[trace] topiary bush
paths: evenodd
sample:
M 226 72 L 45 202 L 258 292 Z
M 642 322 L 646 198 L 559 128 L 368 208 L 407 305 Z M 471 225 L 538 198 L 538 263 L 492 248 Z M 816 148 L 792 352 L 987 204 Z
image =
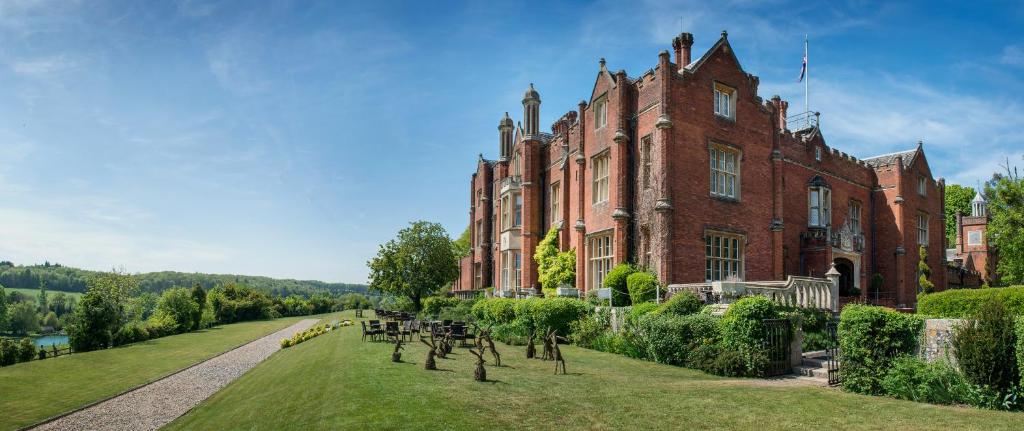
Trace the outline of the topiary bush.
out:
M 695 293 L 689 292 L 681 292 L 672 295 L 666 302 L 662 303 L 654 313 L 659 314 L 679 315 L 679 316 L 695 314 L 699 313 L 704 306 L 703 302 Z
M 630 298 L 631 304 L 638 304 L 646 302 L 655 301 L 658 288 L 658 283 L 657 276 L 652 273 L 644 271 L 635 272 L 627 276 L 627 288 Z
M 768 360 L 768 356 L 765 350 L 765 326 L 763 322 L 766 319 L 776 319 L 781 317 L 779 306 L 774 302 L 763 296 L 753 296 L 742 298 L 730 305 L 722 319 L 723 346 L 725 350 L 738 351 L 746 361 L 746 375 L 753 376 L 761 375 Z
M 1015 323 L 1016 317 L 997 299 L 991 298 L 972 318 L 954 330 L 951 346 L 960 369 L 968 380 L 975 385 L 992 388 L 1000 393 L 1006 393 L 1019 382 L 1020 376 L 1017 364 Z
M 843 308 L 837 332 L 840 348 L 842 365 L 840 369 L 843 388 L 849 391 L 866 394 L 883 394 L 884 390 L 881 383 L 893 360 L 900 355 L 912 353 L 915 349 L 925 320 L 920 316 L 900 313 L 881 307 L 853 304 L 849 304 Z
M 1013 314 L 1024 315 L 1024 285 L 1015 287 L 947 290 L 942 292 L 918 295 L 917 313 L 928 316 L 939 318 L 968 318 L 975 315 L 985 303 L 994 298 L 1003 303 Z
M 637 271 L 635 267 L 627 263 L 621 263 L 610 270 L 604 279 L 603 284 L 605 288 L 609 288 L 612 294 L 612 305 L 617 307 L 622 306 L 627 306 L 632 304 L 631 300 L 629 296 L 627 280 L 629 276 Z

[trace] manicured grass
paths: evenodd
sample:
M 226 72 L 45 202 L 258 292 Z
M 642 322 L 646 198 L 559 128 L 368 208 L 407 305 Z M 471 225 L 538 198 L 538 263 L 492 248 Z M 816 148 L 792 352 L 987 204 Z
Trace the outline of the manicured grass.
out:
M 525 358 L 524 348 L 499 345 L 503 367 L 487 366 L 488 383 L 473 382 L 473 356 L 460 347 L 447 359 L 437 359 L 440 371 L 425 371 L 422 366 L 427 348 L 416 341 L 403 352 L 404 363 L 390 363 L 391 344 L 361 342 L 359 325 L 340 329 L 278 353 L 170 425 L 166 429 L 263 429 L 267 430 L 344 429 L 459 430 L 530 429 L 780 429 L 930 429 L 985 430 L 1022 429 L 1024 414 L 946 407 L 844 393 L 837 389 L 795 386 L 790 383 L 747 379 L 725 379 L 686 369 L 651 363 L 569 346 L 562 347 L 570 375 L 553 375 L 553 362 Z
M 33 361 L 0 368 L 0 430 L 14 429 L 36 423 L 50 417 L 102 399 L 153 380 L 288 326 L 310 316 L 240 323 L 220 326 L 200 331 L 166 337 L 107 350 L 83 353 L 39 361 Z M 322 315 L 311 318 L 326 318 Z

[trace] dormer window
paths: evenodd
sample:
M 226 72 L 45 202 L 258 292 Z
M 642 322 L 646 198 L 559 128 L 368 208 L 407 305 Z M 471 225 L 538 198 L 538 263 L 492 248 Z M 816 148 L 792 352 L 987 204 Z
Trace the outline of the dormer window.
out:
M 714 110 L 715 114 L 721 117 L 732 119 L 736 118 L 735 117 L 734 113 L 735 109 L 735 90 L 729 87 L 719 83 L 714 83 Z
M 595 101 L 594 106 L 594 111 L 595 129 L 599 129 L 606 126 L 607 122 L 607 97 L 602 96 Z

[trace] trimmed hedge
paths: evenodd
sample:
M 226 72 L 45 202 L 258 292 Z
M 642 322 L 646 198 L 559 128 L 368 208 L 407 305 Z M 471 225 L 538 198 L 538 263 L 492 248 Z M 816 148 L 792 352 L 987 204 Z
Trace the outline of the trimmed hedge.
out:
M 1017 363 L 1019 368 L 1020 380 L 1020 387 L 1024 389 L 1024 316 L 1018 315 L 1016 326 L 1016 334 L 1017 342 L 1016 347 Z
M 739 353 L 742 358 L 746 368 L 746 374 L 753 376 L 762 374 L 769 359 L 764 346 L 765 336 L 765 327 L 763 321 L 767 319 L 776 319 L 781 317 L 779 307 L 776 303 L 763 296 L 743 297 L 729 306 L 722 320 L 723 348 Z
M 894 359 L 900 355 L 912 353 L 916 347 L 924 322 L 921 316 L 900 313 L 881 307 L 853 304 L 844 307 L 841 315 L 838 331 L 842 365 L 840 369 L 844 389 L 852 392 L 877 395 L 885 393 L 882 382 Z
M 637 272 L 630 274 L 627 278 L 627 288 L 630 298 L 632 304 L 638 304 L 655 300 L 658 286 L 657 276 L 649 272 Z
M 648 302 L 646 303 L 642 303 L 632 306 L 625 317 L 625 322 L 628 324 L 634 324 L 638 323 L 640 318 L 657 310 L 659 306 L 653 303 Z
M 461 300 L 455 297 L 432 296 L 424 299 L 422 305 L 422 312 L 429 316 L 438 316 L 444 308 L 450 308 L 458 306 L 460 304 Z
M 689 315 L 699 313 L 704 306 L 703 302 L 695 293 L 689 292 L 681 292 L 672 295 L 666 302 L 662 303 L 654 313 L 658 314 L 681 315 Z
M 627 263 L 621 263 L 610 270 L 604 279 L 603 284 L 605 288 L 609 288 L 612 294 L 612 305 L 617 307 L 624 306 L 628 306 L 632 304 L 629 294 L 627 280 L 629 276 L 637 271 L 635 267 Z
M 502 331 L 511 331 L 510 335 L 526 336 L 530 331 L 539 330 L 543 331 L 556 330 L 561 336 L 569 336 L 571 323 L 576 321 L 592 312 L 593 306 L 584 301 L 572 298 L 557 297 L 555 298 L 532 298 L 522 299 L 500 298 L 492 298 L 480 300 L 473 306 L 472 310 L 474 317 L 485 325 L 507 325 Z
M 683 316 L 668 314 L 647 314 L 639 319 L 637 329 L 641 337 L 646 354 L 649 359 L 660 363 L 679 366 L 691 366 L 691 352 L 701 346 L 718 342 L 721 336 L 721 330 L 719 324 L 719 318 L 705 315 L 693 315 Z
M 993 298 L 1000 300 L 1013 314 L 1024 315 L 1024 286 L 1014 286 L 1015 287 L 947 290 L 939 293 L 923 294 L 918 296 L 918 314 L 939 318 L 968 318 L 976 314 L 987 301 Z

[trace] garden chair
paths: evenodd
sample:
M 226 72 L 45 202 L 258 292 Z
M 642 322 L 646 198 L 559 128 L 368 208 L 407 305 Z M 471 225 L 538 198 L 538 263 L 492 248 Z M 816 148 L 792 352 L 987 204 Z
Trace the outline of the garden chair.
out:
M 412 327 L 412 320 L 406 320 L 402 322 L 400 330 L 400 334 L 403 340 L 408 336 L 408 341 L 411 341 L 413 332 Z
M 442 324 L 445 327 L 449 327 L 452 325 L 453 321 L 451 320 L 444 320 L 443 319 Z
M 467 338 L 467 328 L 463 325 L 453 324 L 451 327 L 451 334 L 452 340 L 456 340 L 460 342 L 460 347 L 465 347 Z
M 367 329 L 366 321 L 361 321 L 362 327 L 362 341 L 366 342 L 365 341 L 367 336 L 371 336 L 371 341 L 375 341 L 377 337 L 381 332 L 372 328 L 372 324 L 370 329 Z
M 399 323 L 396 321 L 390 321 L 385 323 L 385 334 L 388 339 L 392 341 L 398 341 L 401 334 L 399 327 Z
M 376 335 L 375 340 L 383 338 L 384 331 L 379 320 L 370 320 L 369 323 L 371 331 Z

